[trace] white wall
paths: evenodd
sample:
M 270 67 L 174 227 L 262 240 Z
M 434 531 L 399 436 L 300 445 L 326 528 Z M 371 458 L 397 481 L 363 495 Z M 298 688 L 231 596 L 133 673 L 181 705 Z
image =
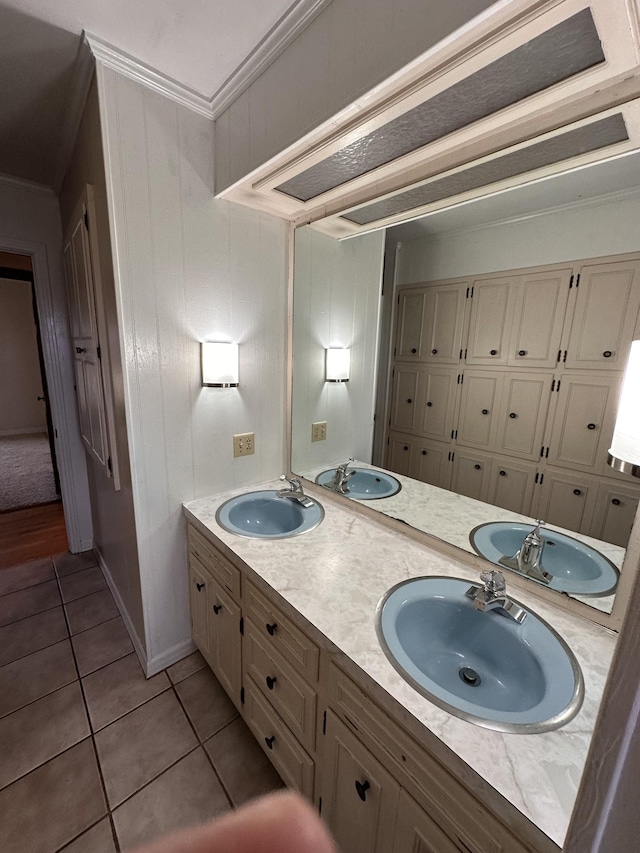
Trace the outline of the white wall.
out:
M 384 236 L 383 231 L 341 242 L 321 234 L 308 226 L 295 230 L 292 438 L 292 471 L 301 473 L 319 466 L 335 464 L 350 457 L 371 462 L 373 425 Z M 326 383 L 325 378 L 325 348 L 330 347 L 351 347 L 351 371 L 348 383 Z M 318 421 L 327 421 L 327 440 L 311 443 L 311 424 Z
M 284 469 L 284 377 L 286 228 L 282 221 L 213 199 L 213 127 L 210 121 L 98 63 L 98 81 L 112 230 L 117 303 L 123 352 L 124 388 L 146 637 L 147 668 L 150 673 L 181 657 L 190 647 L 185 521 L 181 509 L 182 502 L 233 487 L 259 482 L 279 475 Z M 206 339 L 230 339 L 240 343 L 240 387 L 236 389 L 201 388 L 199 341 Z M 256 455 L 233 459 L 232 433 L 255 431 Z
M 60 472 L 63 504 L 70 547 L 74 550 L 83 550 L 92 547 L 92 530 L 85 454 L 78 429 L 72 358 L 62 260 L 62 239 L 59 206 L 55 195 L 43 188 L 0 178 L 0 251 L 11 251 L 31 255 L 41 329 L 50 405 L 54 427 L 58 431 L 55 440 Z
M 437 238 L 416 239 L 403 243 L 398 256 L 397 284 L 431 281 L 469 275 L 636 251 L 640 249 L 640 194 L 632 196 L 579 205 L 569 208 L 544 213 L 533 217 L 445 234 Z
M 37 346 L 35 319 L 33 312 L 31 283 L 23 281 L 0 279 L 0 436 L 24 433 L 46 432 L 46 411 L 44 403 L 36 399 L 43 394 Z
M 333 0 L 313 21 L 228 109 L 216 120 L 216 192 L 222 191 L 326 121 L 492 4 L 495 0 L 449 0 L 445 3 L 420 0 L 403 0 L 401 7 L 386 0 Z

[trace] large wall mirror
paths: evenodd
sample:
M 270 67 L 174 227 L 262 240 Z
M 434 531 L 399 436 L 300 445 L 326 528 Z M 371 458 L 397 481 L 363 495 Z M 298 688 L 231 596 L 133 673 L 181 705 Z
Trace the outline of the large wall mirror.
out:
M 471 542 L 471 531 L 488 522 L 504 522 L 515 543 L 502 546 L 513 560 L 538 516 L 572 541 L 547 535 L 541 562 L 532 559 L 504 567 L 527 575 L 565 599 L 567 595 L 605 614 L 611 612 L 640 491 L 640 481 L 614 473 L 605 463 L 624 364 L 631 340 L 640 336 L 640 153 L 634 152 L 542 179 L 519 178 L 518 186 L 434 211 L 418 219 L 339 241 L 325 234 L 321 222 L 297 228 L 294 247 L 291 471 L 315 482 L 320 475 L 331 489 L 470 553 L 487 553 L 494 562 L 493 539 Z M 545 571 L 564 547 L 575 541 L 599 553 L 605 561 L 599 588 Z M 499 453 L 480 439 L 460 440 L 461 424 L 481 435 L 491 406 L 502 409 L 508 425 L 528 423 L 530 442 L 519 456 L 516 442 Z M 527 362 L 530 345 L 519 345 L 523 365 L 500 357 L 520 326 L 531 330 L 542 316 L 559 342 L 546 363 L 540 353 Z M 617 335 L 605 363 L 576 364 L 563 355 L 570 337 L 574 348 L 578 326 L 586 349 L 601 334 Z M 580 423 L 586 416 L 587 445 L 598 432 L 597 458 L 587 463 L 574 448 L 581 446 L 569 416 L 562 419 L 556 391 L 559 378 Z M 502 311 L 505 339 L 496 345 L 498 365 L 482 355 L 483 333 Z M 588 275 L 601 276 L 593 288 L 590 322 L 576 302 L 576 277 L 582 270 L 581 295 L 590 288 Z M 336 381 L 327 372 L 327 350 L 348 350 L 349 365 Z M 385 477 L 357 479 L 351 470 L 372 467 L 395 480 L 401 489 L 389 495 Z M 471 310 L 465 296 L 473 285 L 484 294 L 484 307 Z M 425 418 L 442 402 L 442 418 L 424 431 Z M 438 336 L 451 357 L 439 363 L 433 342 Z M 566 515 L 570 497 L 582 500 L 583 512 Z M 335 470 L 352 458 L 341 486 Z M 438 315 L 440 326 L 435 333 L 427 318 Z M 505 487 L 509 479 L 521 483 L 514 493 Z M 544 348 L 537 331 L 527 339 Z M 564 457 L 555 444 L 564 435 Z M 355 483 L 366 490 L 363 496 L 350 487 Z M 598 417 L 588 408 L 598 399 Z M 476 406 L 476 421 L 465 416 Z M 536 568 L 553 577 L 536 577 Z M 597 571 L 590 562 L 584 576 Z

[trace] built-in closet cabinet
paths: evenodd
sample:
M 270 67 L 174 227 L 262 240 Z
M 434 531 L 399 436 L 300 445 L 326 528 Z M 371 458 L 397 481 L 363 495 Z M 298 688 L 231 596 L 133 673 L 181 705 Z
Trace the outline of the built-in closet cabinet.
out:
M 387 461 L 387 468 L 456 492 L 626 546 L 630 516 L 640 494 L 638 484 L 609 468 L 606 461 L 612 435 L 623 370 L 634 335 L 640 332 L 640 258 L 636 255 L 399 287 Z M 620 496 L 596 498 L 603 476 L 603 495 L 624 484 L 624 513 Z

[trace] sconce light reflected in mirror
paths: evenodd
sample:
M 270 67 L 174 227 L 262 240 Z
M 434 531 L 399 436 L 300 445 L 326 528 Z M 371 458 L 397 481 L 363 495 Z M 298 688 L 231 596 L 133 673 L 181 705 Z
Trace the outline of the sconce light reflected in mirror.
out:
M 350 364 L 350 349 L 326 348 L 325 378 L 327 382 L 345 382 L 349 381 Z
M 629 475 L 640 477 L 640 339 L 632 343 L 630 355 L 624 377 L 612 443 L 608 457 L 608 464 L 616 470 Z
M 206 341 L 201 343 L 202 381 L 202 385 L 208 387 L 237 387 L 239 383 L 238 354 L 238 344 L 218 342 L 210 342 Z

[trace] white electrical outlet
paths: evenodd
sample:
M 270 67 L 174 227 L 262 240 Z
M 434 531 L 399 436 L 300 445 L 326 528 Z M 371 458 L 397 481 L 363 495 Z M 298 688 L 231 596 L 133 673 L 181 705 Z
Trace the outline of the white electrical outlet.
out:
M 312 442 L 326 440 L 326 436 L 327 422 L 317 422 L 312 424 L 312 436 L 311 438 Z
M 234 457 L 237 457 L 255 454 L 255 433 L 245 433 L 243 434 L 235 434 L 233 437 L 233 443 Z

